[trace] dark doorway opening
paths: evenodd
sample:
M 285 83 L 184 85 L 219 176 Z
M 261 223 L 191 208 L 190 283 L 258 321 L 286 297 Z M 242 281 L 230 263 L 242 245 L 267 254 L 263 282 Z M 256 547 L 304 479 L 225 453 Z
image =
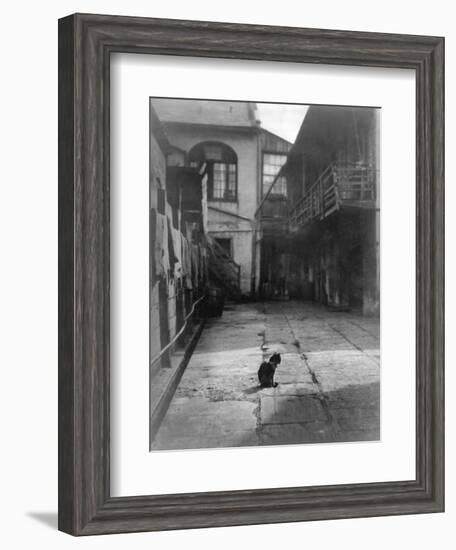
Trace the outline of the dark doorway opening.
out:
M 232 258 L 232 239 L 230 238 L 215 238 L 215 240 L 220 247 L 222 248 L 226 255 Z

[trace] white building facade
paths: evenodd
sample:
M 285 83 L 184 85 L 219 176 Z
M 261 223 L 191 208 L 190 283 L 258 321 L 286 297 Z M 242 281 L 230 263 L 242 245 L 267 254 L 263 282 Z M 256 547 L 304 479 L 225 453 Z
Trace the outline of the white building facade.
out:
M 258 119 L 256 104 L 245 102 L 164 99 L 152 98 L 151 105 L 162 123 L 170 144 L 183 153 L 178 161 L 197 168 L 205 164 L 207 176 L 207 228 L 209 236 L 228 254 L 239 268 L 239 280 L 240 292 L 244 297 L 257 294 L 260 278 L 260 248 L 261 231 L 256 221 L 256 214 L 267 183 L 271 178 L 270 163 L 276 153 L 279 165 L 287 159 L 284 155 L 291 146 L 287 141 L 262 129 Z

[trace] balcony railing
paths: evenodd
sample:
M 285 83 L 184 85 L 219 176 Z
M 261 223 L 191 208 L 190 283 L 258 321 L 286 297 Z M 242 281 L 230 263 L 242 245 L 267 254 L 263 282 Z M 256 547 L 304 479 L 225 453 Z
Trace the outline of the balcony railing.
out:
M 376 170 L 366 165 L 333 163 L 327 167 L 290 212 L 289 219 L 291 225 L 303 225 L 315 220 L 322 220 L 343 207 L 366 208 L 375 208 L 376 202 Z

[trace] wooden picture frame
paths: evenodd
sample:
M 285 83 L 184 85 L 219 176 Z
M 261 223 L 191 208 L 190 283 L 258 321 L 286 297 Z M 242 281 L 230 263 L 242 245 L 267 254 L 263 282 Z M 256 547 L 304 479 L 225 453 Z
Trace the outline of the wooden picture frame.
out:
M 59 516 L 59 529 L 73 535 L 82 535 L 390 515 L 441 512 L 444 508 L 444 94 L 444 39 L 436 37 L 324 30 L 77 14 L 59 20 Z M 409 481 L 218 492 L 114 498 L 110 496 L 110 374 L 109 211 L 110 53 L 123 52 L 379 67 L 407 68 L 416 71 L 416 300 L 416 479 Z

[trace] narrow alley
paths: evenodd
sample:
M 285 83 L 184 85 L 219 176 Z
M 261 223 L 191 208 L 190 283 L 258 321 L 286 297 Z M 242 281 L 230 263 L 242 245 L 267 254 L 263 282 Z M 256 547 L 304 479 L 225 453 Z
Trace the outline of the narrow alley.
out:
M 332 312 L 317 304 L 298 301 L 270 301 L 232 305 L 226 308 L 221 318 L 208 320 L 152 445 L 151 450 L 226 447 L 379 440 L 380 436 L 380 392 L 379 319 L 343 312 Z M 276 350 L 283 357 L 274 379 L 279 383 L 276 388 L 259 388 L 257 371 L 262 361 L 267 359 Z

